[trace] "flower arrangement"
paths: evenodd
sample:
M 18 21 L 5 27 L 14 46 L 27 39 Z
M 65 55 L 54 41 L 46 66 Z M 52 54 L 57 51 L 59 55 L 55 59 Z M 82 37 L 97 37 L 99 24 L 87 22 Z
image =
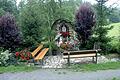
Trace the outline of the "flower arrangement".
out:
M 17 59 L 20 59 L 24 61 L 29 60 L 31 58 L 31 54 L 28 50 L 27 48 L 19 52 L 16 52 L 15 55 Z

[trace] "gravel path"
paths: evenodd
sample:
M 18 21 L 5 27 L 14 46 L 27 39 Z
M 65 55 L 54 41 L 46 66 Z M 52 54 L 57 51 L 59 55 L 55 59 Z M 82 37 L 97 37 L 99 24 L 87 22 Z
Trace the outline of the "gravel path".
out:
M 8 73 L 0 74 L 0 80 L 110 80 L 114 78 L 115 77 L 119 79 L 120 79 L 120 70 L 107 70 L 103 71 L 91 72 L 73 72 L 69 70 L 60 69 L 54 70 L 56 69 L 39 69 L 41 70 L 37 70 L 32 72 L 28 72 L 12 73 Z

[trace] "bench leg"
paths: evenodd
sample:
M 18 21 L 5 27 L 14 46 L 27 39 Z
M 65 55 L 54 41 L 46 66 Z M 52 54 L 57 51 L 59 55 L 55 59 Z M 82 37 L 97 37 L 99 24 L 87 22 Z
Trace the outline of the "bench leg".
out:
M 68 66 L 70 66 L 70 53 L 68 51 Z
M 93 64 L 95 62 L 94 59 L 94 57 L 92 57 Z
M 70 59 L 69 58 L 67 59 L 68 65 L 69 67 L 70 65 Z
M 39 60 L 40 65 L 45 65 L 43 63 L 43 59 Z
M 97 56 L 98 51 L 96 51 L 96 65 L 97 63 L 98 58 L 97 60 L 98 56 L 98 54 Z
M 96 62 L 95 62 L 97 65 L 97 55 L 96 58 Z

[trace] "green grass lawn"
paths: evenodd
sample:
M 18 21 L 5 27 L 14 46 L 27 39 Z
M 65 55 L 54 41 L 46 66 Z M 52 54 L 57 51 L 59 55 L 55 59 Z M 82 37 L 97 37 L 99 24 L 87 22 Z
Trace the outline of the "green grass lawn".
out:
M 107 63 L 93 64 L 75 64 L 70 66 L 71 69 L 77 71 L 92 71 L 103 70 L 116 69 L 120 69 L 120 62 L 109 62 Z
M 11 65 L 13 66 L 4 67 L 0 67 L 0 73 L 2 74 L 3 73 L 10 72 L 14 73 L 15 72 L 27 72 L 32 71 L 37 69 L 37 68 L 32 66 L 30 67 L 29 67 L 25 65 L 16 65 L 18 66 Z
M 110 43 L 110 45 L 111 43 L 113 47 L 117 47 L 119 43 L 119 38 L 118 38 L 120 35 L 120 23 L 114 23 L 107 26 L 113 26 L 113 29 L 109 30 L 108 35 L 108 36 L 113 37 Z
M 120 23 L 112 23 L 114 24 L 110 24 L 109 26 L 113 26 L 113 28 L 114 29 L 110 30 L 109 29 L 108 36 L 113 37 L 118 37 L 120 33 L 119 31 L 120 27 Z
M 120 80 L 120 78 L 115 78 L 115 77 L 111 80 Z
M 90 63 L 92 64 L 71 64 L 71 66 L 69 66 L 70 69 L 76 71 L 92 71 L 103 70 L 116 69 L 120 69 L 120 62 L 110 62 L 106 63 L 94 64 Z M 0 67 L 0 74 L 10 72 L 12 73 L 17 72 L 28 72 L 33 71 L 38 69 L 38 68 L 33 66 L 29 67 L 25 65 L 21 65 L 15 66 L 11 65 L 13 66 L 4 67 Z

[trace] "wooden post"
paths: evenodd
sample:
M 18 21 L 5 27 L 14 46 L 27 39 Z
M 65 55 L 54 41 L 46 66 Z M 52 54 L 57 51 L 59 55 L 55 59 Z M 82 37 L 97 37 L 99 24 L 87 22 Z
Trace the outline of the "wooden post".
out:
M 68 66 L 70 66 L 70 52 L 68 52 Z
M 92 58 L 93 64 L 94 62 L 94 55 Z
M 43 67 L 43 59 L 41 59 L 41 64 Z
M 98 55 L 97 57 L 98 50 L 96 50 L 96 65 L 97 63 L 97 59 Z

